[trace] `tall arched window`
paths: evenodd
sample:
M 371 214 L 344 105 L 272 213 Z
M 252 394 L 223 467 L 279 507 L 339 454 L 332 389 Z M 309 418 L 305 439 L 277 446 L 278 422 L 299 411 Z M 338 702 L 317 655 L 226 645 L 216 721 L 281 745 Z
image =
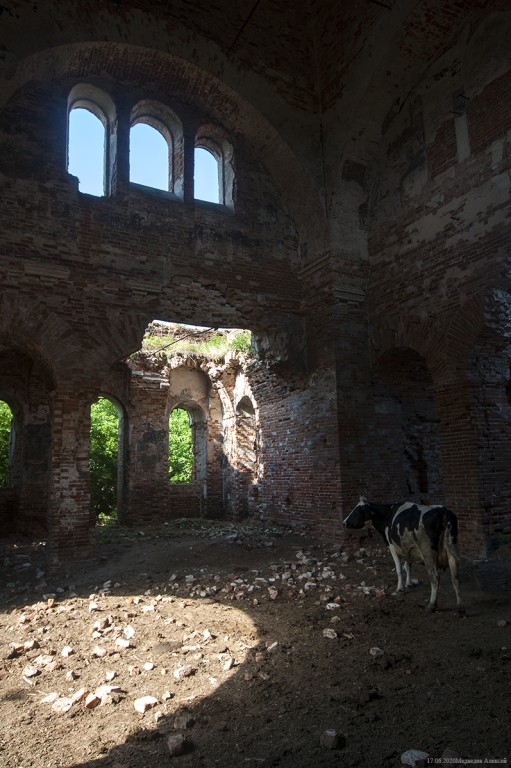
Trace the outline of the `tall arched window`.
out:
M 196 199 L 216 203 L 220 203 L 220 185 L 219 158 L 211 151 L 203 147 L 199 146 L 195 148 L 194 159 L 194 195 Z
M 183 196 L 184 164 L 184 144 L 182 123 L 177 115 L 167 105 L 151 100 L 142 100 L 133 107 L 130 116 L 130 182 L 168 192 L 180 200 Z
M 0 488 L 4 488 L 9 486 L 11 477 L 11 469 L 13 449 L 13 442 L 14 432 L 12 428 L 13 422 L 13 414 L 11 409 L 7 402 L 0 400 Z
M 223 205 L 229 208 L 234 209 L 235 181 L 234 154 L 232 145 L 226 133 L 219 125 L 207 124 L 200 127 L 195 138 L 194 173 L 194 197 L 198 200 L 203 200 Z
M 152 188 L 169 191 L 170 183 L 169 156 L 171 151 L 168 142 L 161 132 L 154 127 L 144 122 L 140 122 L 132 126 L 130 133 L 130 181 Z
M 78 177 L 80 192 L 102 197 L 111 192 L 112 168 L 116 153 L 116 136 L 112 128 L 116 122 L 114 105 L 108 94 L 89 84 L 79 84 L 72 89 L 68 98 L 68 126 L 67 169 L 69 173 Z
M 118 403 L 111 398 L 101 396 L 91 407 L 90 446 L 90 468 L 92 504 L 98 520 L 108 518 L 115 519 L 118 515 L 120 503 L 120 491 L 122 472 L 122 453 L 119 449 L 122 445 L 122 436 L 123 428 L 122 409 Z
M 105 126 L 96 114 L 86 107 L 78 107 L 72 109 L 69 115 L 68 172 L 78 177 L 79 181 L 79 191 L 85 193 L 102 197 L 105 193 Z
M 193 435 L 192 428 L 191 417 L 187 410 L 177 407 L 171 412 L 169 420 L 169 481 L 172 483 L 189 483 L 192 481 L 194 465 Z

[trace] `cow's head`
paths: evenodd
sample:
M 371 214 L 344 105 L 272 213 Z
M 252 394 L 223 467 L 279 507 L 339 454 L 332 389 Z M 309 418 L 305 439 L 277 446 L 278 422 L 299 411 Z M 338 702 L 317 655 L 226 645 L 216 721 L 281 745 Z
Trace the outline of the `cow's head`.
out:
M 366 498 L 361 496 L 359 501 L 350 514 L 343 520 L 345 528 L 356 529 L 360 529 L 364 527 L 365 523 L 371 520 L 371 508 Z

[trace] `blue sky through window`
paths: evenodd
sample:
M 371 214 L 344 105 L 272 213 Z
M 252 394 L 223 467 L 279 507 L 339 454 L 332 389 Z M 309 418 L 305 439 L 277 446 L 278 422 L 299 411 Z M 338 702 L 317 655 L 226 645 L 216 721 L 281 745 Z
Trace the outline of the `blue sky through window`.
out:
M 104 195 L 104 155 L 105 129 L 100 120 L 89 110 L 82 108 L 77 108 L 70 111 L 69 120 L 68 172 L 78 177 L 79 181 L 79 191 L 93 195 L 100 196 Z
M 166 140 L 159 131 L 144 123 L 139 123 L 130 128 L 130 180 L 153 188 L 169 191 L 169 148 Z
M 68 171 L 79 178 L 79 191 L 98 196 L 104 195 L 104 175 L 105 129 L 99 118 L 87 109 L 78 107 L 70 112 L 69 123 Z M 130 130 L 130 180 L 152 188 L 168 190 L 168 147 L 165 139 L 158 131 L 143 123 L 139 123 Z M 200 200 L 219 203 L 218 162 L 209 150 L 198 147 L 195 151 L 195 164 L 194 175 L 195 197 Z
M 218 161 L 211 152 L 201 147 L 195 148 L 194 171 L 194 190 L 195 198 L 201 200 L 219 203 Z

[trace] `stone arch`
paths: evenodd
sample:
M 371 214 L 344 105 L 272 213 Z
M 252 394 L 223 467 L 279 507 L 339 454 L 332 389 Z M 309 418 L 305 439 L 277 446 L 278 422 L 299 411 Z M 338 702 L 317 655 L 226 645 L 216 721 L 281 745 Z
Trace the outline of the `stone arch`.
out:
M 0 399 L 8 404 L 13 415 L 10 449 L 11 453 L 10 480 L 7 487 L 0 489 L 0 533 L 29 532 L 33 533 L 46 531 L 48 524 L 48 496 L 52 432 L 52 405 L 51 394 L 54 385 L 51 373 L 40 356 L 35 355 L 26 347 L 11 339 L 5 341 L 0 348 Z
M 248 395 L 244 395 L 238 402 L 236 406 L 236 484 L 237 488 L 236 499 L 236 513 L 238 517 L 244 517 L 254 513 L 257 502 L 257 470 L 258 456 L 257 423 L 256 410 L 254 404 Z

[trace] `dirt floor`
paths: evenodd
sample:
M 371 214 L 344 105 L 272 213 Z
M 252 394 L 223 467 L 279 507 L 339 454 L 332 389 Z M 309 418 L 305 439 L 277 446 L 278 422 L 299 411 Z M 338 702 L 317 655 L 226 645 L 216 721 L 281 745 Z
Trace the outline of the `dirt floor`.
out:
M 188 520 L 141 531 L 116 527 L 99 531 L 98 559 L 86 567 L 76 564 L 55 574 L 45 573 L 45 542 L 9 541 L 0 543 L 0 767 L 5 768 L 78 768 L 253 767 L 312 768 L 327 766 L 376 768 L 401 765 L 402 754 L 411 749 L 424 750 L 437 765 L 442 755 L 451 755 L 446 764 L 503 764 L 510 759 L 511 692 L 511 561 L 509 545 L 497 549 L 489 561 L 476 565 L 479 585 L 467 569 L 461 581 L 467 616 L 461 618 L 454 612 L 454 595 L 447 574 L 442 581 L 437 613 L 425 611 L 429 590 L 421 565 L 414 570 L 421 583 L 403 596 L 394 595 L 395 575 L 390 555 L 373 536 L 348 548 L 324 548 L 303 537 L 270 528 Z

